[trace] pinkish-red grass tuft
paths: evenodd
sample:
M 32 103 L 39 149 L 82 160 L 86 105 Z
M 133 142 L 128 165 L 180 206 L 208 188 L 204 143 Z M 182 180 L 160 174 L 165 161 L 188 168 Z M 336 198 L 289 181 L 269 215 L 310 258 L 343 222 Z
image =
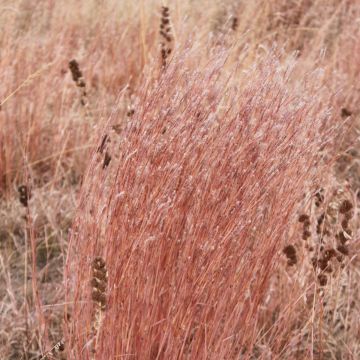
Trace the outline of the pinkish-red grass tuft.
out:
M 320 156 L 319 148 L 331 138 L 328 132 L 332 119 L 325 90 L 318 87 L 316 73 L 293 85 L 294 61 L 290 59 L 287 66 L 279 64 L 273 54 L 247 71 L 238 71 L 236 65 L 224 65 L 225 53 L 218 53 L 205 67 L 195 71 L 191 63 L 191 55 L 174 58 L 158 83 L 147 82 L 137 94 L 132 119 L 127 119 L 121 110 L 113 115 L 106 130 L 109 140 L 105 146 L 111 161 L 104 169 L 104 152 L 95 152 L 85 180 L 78 213 L 70 243 L 66 273 L 68 301 L 74 302 L 66 328 L 69 357 L 75 359 L 86 359 L 91 357 L 91 330 L 95 307 L 91 299 L 91 263 L 98 255 L 105 259 L 108 271 L 107 306 L 97 333 L 96 359 L 113 359 L 125 357 L 140 359 L 237 359 L 251 349 L 256 335 L 256 319 L 258 307 L 267 288 L 283 240 L 289 237 L 289 228 L 307 181 L 314 178 L 313 166 Z M 111 127 L 119 124 L 121 129 L 115 133 Z M 99 145 L 105 133 L 99 135 Z

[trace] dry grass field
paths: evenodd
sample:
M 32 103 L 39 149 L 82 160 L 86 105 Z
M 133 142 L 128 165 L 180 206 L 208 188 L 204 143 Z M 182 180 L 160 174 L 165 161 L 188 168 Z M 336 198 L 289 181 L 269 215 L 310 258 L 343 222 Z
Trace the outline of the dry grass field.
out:
M 200 1 L 114 0 L 0 0 L 0 360 L 64 359 L 158 359 L 235 359 L 360 360 L 360 216 L 360 82 L 360 3 L 355 0 L 204 0 Z

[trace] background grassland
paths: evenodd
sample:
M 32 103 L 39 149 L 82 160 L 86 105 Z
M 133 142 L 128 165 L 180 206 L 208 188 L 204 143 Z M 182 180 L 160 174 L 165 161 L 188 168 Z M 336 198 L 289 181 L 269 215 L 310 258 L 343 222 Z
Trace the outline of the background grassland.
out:
M 87 359 L 114 359 L 124 356 L 140 359 L 356 359 L 360 357 L 358 227 L 359 160 L 358 123 L 360 52 L 359 28 L 360 6 L 355 0 L 172 1 L 166 4 L 156 1 L 0 1 L 0 297 L 0 359 L 36 359 L 64 339 L 65 350 L 46 355 L 50 358 Z M 99 274 L 93 259 L 99 257 L 105 261 L 106 281 L 97 281 Z M 69 68 L 71 60 L 76 60 L 78 76 Z M 28 193 L 21 199 L 18 187 L 25 186 Z

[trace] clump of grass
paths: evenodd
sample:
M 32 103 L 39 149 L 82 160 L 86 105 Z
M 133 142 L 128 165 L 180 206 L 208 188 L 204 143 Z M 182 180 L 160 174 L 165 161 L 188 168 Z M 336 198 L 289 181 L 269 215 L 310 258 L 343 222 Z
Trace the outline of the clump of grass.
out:
M 82 329 L 90 327 L 92 322 L 91 307 L 87 302 L 88 260 L 101 249 L 105 254 L 109 276 L 108 307 L 98 333 L 97 351 L 107 358 L 130 355 L 143 359 L 160 357 L 169 358 L 179 357 L 202 358 L 209 354 L 217 358 L 236 358 L 252 348 L 255 330 L 252 323 L 275 266 L 274 257 L 289 234 L 288 219 L 294 214 L 302 195 L 302 184 L 313 179 L 309 171 L 319 152 L 319 140 L 326 133 L 330 137 L 328 125 L 333 122 L 323 102 L 310 96 L 306 87 L 291 87 L 288 70 L 284 70 L 271 54 L 271 59 L 246 72 L 237 72 L 237 67 L 225 67 L 226 52 L 217 53 L 204 69 L 196 71 L 188 65 L 193 54 L 185 52 L 182 58 L 170 62 L 159 83 L 145 82 L 136 99 L 136 112 L 129 123 L 124 125 L 119 142 L 120 155 L 112 158 L 111 166 L 106 172 L 102 171 L 103 164 L 95 154 L 84 182 L 78 215 L 71 240 L 67 267 L 68 301 L 74 302 L 73 315 L 66 327 L 68 341 L 74 358 L 86 349 L 86 337 L 73 338 Z M 127 111 L 120 111 L 110 119 L 108 127 L 121 120 Z M 235 72 L 243 85 L 240 89 L 230 79 L 229 72 Z M 69 272 L 75 259 L 78 267 L 75 273 Z

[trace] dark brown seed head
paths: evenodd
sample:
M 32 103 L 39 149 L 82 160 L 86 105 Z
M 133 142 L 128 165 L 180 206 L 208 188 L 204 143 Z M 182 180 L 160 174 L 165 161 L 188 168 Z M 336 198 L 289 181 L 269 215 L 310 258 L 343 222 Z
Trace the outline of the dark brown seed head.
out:
M 296 250 L 294 246 L 292 245 L 286 245 L 288 246 L 284 247 L 283 252 L 286 256 L 288 260 L 288 262 L 287 262 L 289 266 L 295 265 L 297 262 Z
M 339 211 L 342 214 L 349 212 L 353 207 L 352 203 L 348 200 L 344 200 L 340 206 Z
M 105 304 L 106 304 L 106 295 L 104 293 L 97 289 L 93 289 L 92 294 L 92 299 L 93 301 L 101 303 L 102 305 Z
M 283 252 L 283 253 L 288 257 L 295 255 L 296 255 L 296 250 L 294 246 L 292 245 L 288 245 L 284 247 Z
M 316 228 L 316 230 L 317 234 L 321 234 L 322 229 L 321 225 L 318 224 Z
M 318 262 L 318 264 L 321 270 L 325 270 L 327 268 L 328 264 L 328 263 L 327 259 L 323 258 L 321 258 Z
M 71 72 L 73 80 L 77 83 L 78 81 L 82 76 L 82 72 L 80 70 L 78 62 L 74 59 L 69 62 L 69 68 Z
M 344 108 L 341 109 L 341 116 L 342 118 L 346 118 L 352 115 L 352 112 L 348 110 L 348 109 L 344 107 Z
M 161 49 L 161 60 L 162 68 L 165 69 L 167 65 L 167 59 L 171 52 L 170 46 L 172 41 L 171 30 L 170 17 L 169 8 L 165 6 L 162 7 L 160 26 L 160 35 L 162 39 L 160 43 Z
M 304 226 L 304 228 L 305 230 L 310 227 L 311 223 L 310 224 L 310 220 L 305 220 L 303 224 Z
M 103 279 L 102 281 L 97 279 L 98 278 L 93 278 L 91 281 L 91 285 L 95 288 L 102 292 L 105 292 L 106 290 L 107 285 L 105 281 Z
M 92 278 L 90 282 L 93 287 L 97 287 L 97 286 L 100 281 L 96 278 Z
M 25 207 L 29 206 L 28 205 L 28 200 L 31 198 L 30 193 L 27 186 L 26 185 L 22 185 L 18 187 L 19 196 L 19 200 L 21 204 Z
M 340 244 L 345 244 L 348 240 L 346 236 L 345 235 L 344 231 L 340 231 L 336 236 L 336 238 L 342 243 Z
M 61 352 L 65 350 L 65 345 L 64 341 L 60 341 L 57 345 L 58 345 L 57 348 L 58 351 Z
M 99 280 L 101 281 L 105 281 L 107 277 L 107 273 L 105 269 L 102 269 L 98 270 L 94 269 L 93 272 L 93 276 Z
M 85 81 L 83 79 L 79 79 L 77 82 L 77 86 L 83 88 L 87 87 L 86 86 Z M 86 92 L 85 91 L 84 96 L 86 96 Z
M 98 256 L 99 257 L 95 257 L 93 261 L 93 268 L 96 269 L 100 270 L 100 269 L 104 268 L 106 264 L 104 259 L 102 257 Z
M 287 264 L 289 265 L 287 266 L 292 266 L 296 264 L 297 262 L 297 260 L 296 255 L 294 258 L 288 259 Z
M 238 27 L 238 19 L 237 17 L 233 17 L 232 20 L 231 29 L 234 31 L 236 31 Z
M 106 151 L 104 158 L 103 165 L 103 169 L 107 168 L 110 163 L 111 159 L 111 157 L 109 153 L 107 152 Z
M 341 263 L 343 260 L 343 256 L 341 255 L 337 255 L 337 257 L 336 258 L 339 263 Z
M 298 221 L 302 223 L 308 220 L 309 220 L 309 216 L 305 214 L 301 214 L 298 219 Z
M 348 219 L 343 219 L 341 223 L 342 228 L 346 230 L 348 228 L 349 222 L 348 224 Z
M 325 214 L 323 212 L 319 217 L 317 221 L 320 226 L 323 222 L 325 218 Z
M 304 240 L 306 240 L 311 237 L 311 232 L 307 230 L 306 229 L 303 233 L 302 238 Z
M 318 277 L 319 282 L 320 286 L 325 286 L 327 283 L 327 276 L 324 274 L 319 274 Z
M 333 248 L 325 250 L 324 254 L 324 258 L 328 260 L 329 260 L 333 257 L 336 257 L 336 253 L 335 249 L 331 249 Z

